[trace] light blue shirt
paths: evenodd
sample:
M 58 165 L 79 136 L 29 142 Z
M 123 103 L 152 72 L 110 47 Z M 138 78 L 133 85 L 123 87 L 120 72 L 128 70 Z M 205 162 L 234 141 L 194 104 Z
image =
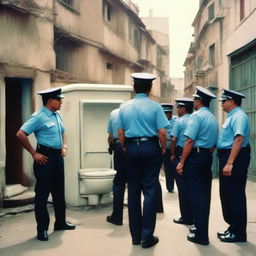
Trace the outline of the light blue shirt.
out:
M 191 114 L 187 124 L 187 126 L 185 130 L 184 135 L 194 141 L 194 143 L 193 147 L 211 148 L 216 146 L 218 135 L 218 125 L 216 119 L 212 113 L 211 113 L 207 107 L 203 107 Z
M 167 120 L 169 121 L 169 125 L 166 127 L 166 131 L 167 137 L 166 135 L 167 140 L 166 147 L 167 149 L 171 149 L 170 148 L 171 141 L 170 143 L 171 138 L 171 134 L 175 121 L 174 119 Z
M 107 130 L 109 134 L 112 134 L 113 138 L 118 138 L 118 121 L 119 111 L 120 109 L 119 108 L 114 110 L 110 113 L 110 117 L 108 123 L 108 130 Z
M 191 114 L 186 114 L 182 116 L 181 117 L 176 119 L 174 123 L 174 125 L 171 134 L 172 137 L 176 137 L 177 139 L 176 146 L 179 146 L 183 148 L 186 140 L 187 138 L 184 134 L 190 115 Z
M 162 128 L 166 128 L 169 124 L 168 120 L 165 115 L 161 105 L 153 100 L 149 99 L 145 93 L 138 93 L 133 99 L 126 102 L 121 105 L 119 115 L 118 124 L 118 128 L 124 130 L 125 136 L 129 138 L 134 137 L 152 137 L 158 135 L 158 130 Z
M 49 108 L 43 107 L 37 112 L 36 112 L 24 123 L 20 129 L 26 133 L 28 136 L 32 133 L 34 133 L 38 143 L 45 146 L 54 148 L 59 149 L 61 148 L 63 144 L 62 135 L 65 131 L 62 120 L 58 112 L 53 112 L 48 109 Z
M 246 147 L 248 145 L 249 141 L 250 130 L 249 125 L 249 121 L 247 116 L 243 110 L 239 107 L 237 107 L 227 114 L 227 118 L 222 126 L 222 129 L 219 136 L 217 146 L 218 149 L 231 149 L 235 138 L 238 134 L 244 137 L 242 145 L 242 147 Z

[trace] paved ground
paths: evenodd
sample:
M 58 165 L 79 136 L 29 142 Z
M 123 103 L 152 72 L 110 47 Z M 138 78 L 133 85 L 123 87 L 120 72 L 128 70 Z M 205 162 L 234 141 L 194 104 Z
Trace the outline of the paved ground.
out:
M 210 222 L 210 246 L 205 246 L 197 245 L 186 241 L 186 236 L 188 232 L 188 226 L 173 224 L 172 219 L 179 216 L 177 193 L 167 193 L 163 185 L 163 192 L 165 211 L 164 215 L 159 213 L 155 234 L 159 236 L 160 242 L 155 247 L 148 249 L 143 249 L 139 246 L 132 246 L 128 227 L 127 216 L 127 208 L 125 208 L 124 222 L 124 226 L 115 226 L 110 224 L 105 221 L 105 217 L 111 212 L 111 206 L 99 207 L 87 209 L 83 208 L 76 209 L 70 208 L 67 211 L 68 219 L 77 225 L 77 229 L 72 231 L 63 231 L 53 232 L 53 225 L 54 219 L 51 207 L 51 225 L 49 231 L 49 242 L 42 242 L 35 239 L 35 224 L 33 211 L 24 212 L 14 215 L 6 215 L 0 218 L 0 255 L 7 256 L 96 256 L 186 256 L 222 256 L 226 255 L 231 256 L 256 256 L 256 183 L 248 182 L 247 188 L 248 208 L 248 242 L 232 244 L 222 243 L 216 238 L 216 232 L 225 229 L 226 226 L 222 218 L 218 190 L 218 181 L 216 178 L 213 182 L 211 211 Z

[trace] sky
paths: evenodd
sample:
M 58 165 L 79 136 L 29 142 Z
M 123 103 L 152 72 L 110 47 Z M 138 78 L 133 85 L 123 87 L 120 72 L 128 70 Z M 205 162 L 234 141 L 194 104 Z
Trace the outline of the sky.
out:
M 149 10 L 152 8 L 154 17 L 169 17 L 170 55 L 170 77 L 184 77 L 184 69 L 183 65 L 191 42 L 193 39 L 192 35 L 193 31 L 192 23 L 196 15 L 199 8 L 199 0 L 131 0 L 139 6 L 140 11 L 139 16 L 141 17 L 145 17 L 149 16 Z

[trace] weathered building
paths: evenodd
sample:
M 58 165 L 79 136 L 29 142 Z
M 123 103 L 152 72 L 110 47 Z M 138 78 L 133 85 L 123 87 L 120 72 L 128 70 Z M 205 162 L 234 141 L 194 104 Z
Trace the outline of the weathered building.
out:
M 0 0 L 0 128 L 0 203 L 2 201 L 6 185 L 11 184 L 21 184 L 25 186 L 33 186 L 32 161 L 31 156 L 22 148 L 16 139 L 15 134 L 21 125 L 41 104 L 41 100 L 35 93 L 41 89 L 79 82 L 88 83 L 131 84 L 130 73 L 143 71 L 155 73 L 160 79 L 156 80 L 152 97 L 160 101 L 161 93 L 161 83 L 166 80 L 165 71 L 162 70 L 163 66 L 159 60 L 166 53 L 157 43 L 138 16 L 138 8 L 129 0 Z
M 243 107 L 247 113 L 251 122 L 251 136 L 250 143 L 252 147 L 252 158 L 250 169 L 251 176 L 255 176 L 256 167 L 255 156 L 256 149 L 255 138 L 255 129 L 256 111 L 255 107 L 256 81 L 256 30 L 254 29 L 256 22 L 256 1 L 252 0 L 201 0 L 199 10 L 193 22 L 194 32 L 194 40 L 191 44 L 184 64 L 185 68 L 185 95 L 191 95 L 194 91 L 196 85 L 200 85 L 210 89 L 218 96 L 223 88 L 229 88 L 245 94 L 247 98 L 243 102 Z M 211 106 L 212 110 L 218 119 L 220 125 L 224 122 L 225 115 L 217 101 L 212 101 Z
M 156 100 L 164 102 L 173 102 L 175 95 L 174 91 L 174 87 L 171 83 L 171 80 L 169 76 L 170 64 L 169 66 L 170 60 L 170 49 L 169 26 L 169 19 L 165 17 L 154 17 L 151 9 L 148 17 L 141 17 L 141 18 L 147 29 L 151 34 L 157 45 L 157 67 L 159 71 L 159 75 L 161 82 L 160 87 L 153 87 L 152 92 L 154 96 L 157 96 Z

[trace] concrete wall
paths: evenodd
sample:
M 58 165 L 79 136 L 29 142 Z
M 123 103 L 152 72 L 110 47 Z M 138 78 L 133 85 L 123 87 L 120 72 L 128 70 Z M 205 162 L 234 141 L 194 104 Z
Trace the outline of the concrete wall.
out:
M 254 29 L 256 22 L 256 2 L 252 0 L 245 0 L 245 14 L 244 19 L 240 20 L 240 1 L 233 0 L 227 1 L 223 1 L 221 6 L 218 5 L 219 1 L 205 1 L 198 12 L 193 23 L 195 37 L 194 46 L 190 47 L 187 58 L 184 65 L 186 66 L 185 75 L 185 93 L 188 97 L 194 90 L 194 86 L 197 84 L 207 87 L 217 84 L 219 96 L 223 88 L 229 88 L 230 64 L 229 54 L 244 46 L 256 38 L 256 30 Z M 215 67 L 210 67 L 208 61 L 208 47 L 215 42 L 215 52 L 216 56 L 215 61 Z M 207 21 L 208 17 L 208 6 L 214 2 L 215 6 L 215 19 L 211 21 Z M 218 120 L 220 125 L 224 122 L 225 116 L 219 103 L 217 109 Z
M 0 198 L 5 186 L 5 156 L 6 152 L 5 139 L 5 90 L 6 86 L 4 77 L 32 79 L 32 94 L 31 98 L 32 112 L 37 110 L 42 104 L 41 99 L 36 93 L 40 90 L 51 87 L 57 87 L 76 82 L 122 84 L 132 84 L 131 73 L 141 71 L 151 72 L 159 76 L 164 70 L 157 68 L 157 44 L 138 17 L 121 1 L 112 0 L 108 1 L 113 8 L 113 20 L 109 22 L 105 20 L 102 13 L 103 7 L 103 0 L 92 0 L 75 1 L 76 5 L 73 9 L 65 6 L 56 0 L 29 0 L 25 1 L 5 0 L 0 2 L 0 123 Z M 64 39 L 74 43 L 70 60 L 71 70 L 67 72 L 56 70 L 56 59 L 54 47 L 56 40 Z M 135 49 L 129 38 L 129 26 L 131 21 L 141 34 L 141 48 Z M 32 172 L 32 157 L 24 150 L 22 157 L 24 163 L 23 167 L 32 184 L 34 180 Z M 154 87 L 152 91 L 152 98 L 161 101 L 161 81 L 159 77 L 154 83 Z M 31 143 L 35 145 L 34 137 L 30 136 Z M 111 64 L 112 68 L 107 68 L 107 62 Z M 54 33 L 58 37 L 54 39 Z
M 53 28 L 50 22 L 44 19 L 39 18 L 32 15 L 27 15 L 9 8 L 1 7 L 0 10 L 0 32 L 1 36 L 0 53 L 0 62 L 9 63 L 30 67 L 34 67 L 46 71 L 54 68 L 55 58 L 52 46 L 53 36 Z

